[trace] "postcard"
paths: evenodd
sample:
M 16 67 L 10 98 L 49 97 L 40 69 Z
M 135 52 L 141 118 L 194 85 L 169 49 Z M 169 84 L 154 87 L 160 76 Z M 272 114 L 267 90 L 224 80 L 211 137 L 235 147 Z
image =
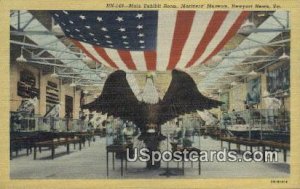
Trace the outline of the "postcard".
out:
M 80 2 L 72 0 L 53 1 L 21 0 L 1 0 L 1 70 L 2 92 L 0 96 L 2 108 L 0 134 L 0 150 L 2 155 L 0 159 L 0 186 L 5 189 L 30 188 L 220 188 L 299 188 L 299 117 L 299 52 L 299 6 L 295 0 L 281 1 L 256 1 L 252 0 L 232 1 L 205 0 L 201 1 L 97 1 L 89 0 Z

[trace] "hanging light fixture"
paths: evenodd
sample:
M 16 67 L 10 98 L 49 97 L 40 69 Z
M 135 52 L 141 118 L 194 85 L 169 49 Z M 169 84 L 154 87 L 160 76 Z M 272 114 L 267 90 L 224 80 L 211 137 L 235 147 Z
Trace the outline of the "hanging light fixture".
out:
M 76 87 L 76 82 L 75 84 L 74 79 L 72 79 L 72 84 L 71 82 L 70 87 Z
M 258 12 L 257 16 L 260 17 L 264 17 L 268 16 L 268 13 L 266 12 Z
M 255 76 L 258 74 L 258 73 L 253 70 L 252 71 L 248 73 L 248 75 Z
M 83 55 L 82 60 L 83 61 L 86 63 L 93 63 L 94 61 L 89 57 L 85 55 Z
M 56 70 L 54 66 L 54 70 L 52 74 L 51 73 L 51 77 L 55 78 L 58 77 L 58 73 L 57 75 Z
M 284 97 L 289 96 L 289 94 L 286 90 L 283 94 Z
M 58 24 L 54 24 L 56 25 L 53 25 L 52 30 L 52 32 L 56 34 L 57 35 L 64 35 L 64 33 L 61 28 Z
M 101 72 L 100 75 L 101 78 L 103 78 L 107 77 L 107 74 L 103 72 Z
M 283 46 L 283 53 L 279 58 L 279 60 L 286 60 L 290 59 L 290 56 L 286 54 L 286 50 L 284 44 Z M 283 33 L 281 33 L 281 38 L 283 41 Z
M 27 61 L 27 60 L 23 55 L 23 47 L 21 47 L 21 53 L 19 57 L 17 58 L 16 59 L 17 62 L 20 63 L 26 63 Z
M 254 28 L 255 26 L 255 24 L 251 21 L 248 19 L 247 19 L 244 24 L 242 24 L 241 28 L 248 28 L 246 29 L 250 28 Z
M 65 35 L 62 29 L 59 25 L 60 24 L 55 24 L 55 22 L 53 18 L 52 19 L 52 32 L 56 35 Z
M 21 49 L 21 53 L 19 57 L 17 58 L 16 59 L 17 62 L 20 63 L 26 63 L 27 61 L 27 59 L 23 56 L 24 46 L 22 46 Z M 26 41 L 26 37 L 24 35 L 23 39 L 23 43 L 27 42 Z
M 255 24 L 251 21 L 248 19 L 241 27 L 239 30 L 239 33 L 244 34 L 250 34 L 252 30 L 256 28 Z
M 251 21 L 250 18 L 245 21 L 241 26 L 238 32 L 238 33 L 245 34 L 250 34 L 256 27 L 256 26 L 253 21 L 253 13 L 252 13 L 251 17 Z
M 236 86 L 237 84 L 237 82 L 233 81 L 233 83 L 232 81 L 230 85 L 232 86 Z
M 290 59 L 290 56 L 288 55 L 284 52 L 283 53 L 279 58 L 279 60 L 286 60 Z

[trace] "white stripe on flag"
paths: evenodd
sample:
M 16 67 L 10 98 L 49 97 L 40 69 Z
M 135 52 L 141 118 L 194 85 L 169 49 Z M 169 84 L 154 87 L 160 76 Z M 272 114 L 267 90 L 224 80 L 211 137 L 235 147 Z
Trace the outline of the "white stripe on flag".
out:
M 207 47 L 202 55 L 197 62 L 192 66 L 196 66 L 198 64 L 202 63 L 202 60 L 203 62 L 217 46 L 222 40 L 225 37 L 229 30 L 241 13 L 240 11 L 230 11 L 226 17 L 218 31 L 215 35 L 214 37 L 209 43 Z
M 126 71 L 128 71 L 129 70 L 126 65 L 122 60 L 119 55 L 117 50 L 112 49 L 108 48 L 103 48 L 106 52 L 107 54 L 114 63 L 115 61 L 115 63 L 119 69 Z
M 96 51 L 93 46 L 87 43 L 81 42 L 79 41 L 80 44 L 93 56 L 101 63 L 102 63 L 106 66 L 110 68 L 112 67 L 100 56 L 99 55 Z
M 181 57 L 178 63 L 177 62 L 176 68 L 185 69 L 185 67 L 187 63 L 191 58 L 194 54 L 196 49 L 204 34 L 214 12 L 213 11 L 209 11 L 199 12 L 197 10 L 194 18 L 192 27 L 188 38 L 183 49 Z
M 157 44 L 157 65 L 156 67 L 158 71 L 165 71 L 167 68 L 169 62 L 170 54 L 175 26 L 177 14 L 177 11 L 159 11 L 158 15 Z
M 137 70 L 142 71 L 147 71 L 146 63 L 144 55 L 144 52 L 140 51 L 131 51 L 130 54 L 131 52 L 131 56 L 133 61 L 135 65 Z

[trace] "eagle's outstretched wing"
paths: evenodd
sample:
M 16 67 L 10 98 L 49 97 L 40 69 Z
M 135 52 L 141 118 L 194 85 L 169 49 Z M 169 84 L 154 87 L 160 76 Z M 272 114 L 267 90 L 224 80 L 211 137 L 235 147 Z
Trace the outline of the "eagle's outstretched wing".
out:
M 119 70 L 111 74 L 106 81 L 101 95 L 94 101 L 81 107 L 88 110 L 106 113 L 115 117 L 119 117 L 124 120 L 133 121 L 137 126 L 143 130 L 145 129 L 146 124 L 152 123 L 160 125 L 180 115 L 200 110 L 209 109 L 220 106 L 222 102 L 210 99 L 204 96 L 199 92 L 195 83 L 189 75 L 181 71 L 173 70 L 171 83 L 163 99 L 157 104 L 148 104 L 144 102 L 139 102 L 129 85 L 127 81 L 125 72 Z
M 206 109 L 207 110 L 212 108 L 216 108 L 222 104 L 222 102 L 216 100 L 210 99 L 202 95 L 199 91 L 196 84 L 189 74 L 184 72 L 176 70 L 172 70 L 172 80 L 168 89 L 164 97 L 160 103 L 160 107 L 159 118 L 158 124 L 162 124 L 169 120 L 170 120 L 186 113 L 194 112 L 197 110 L 202 110 Z
M 88 109 L 91 111 L 95 111 L 104 113 L 108 113 L 109 117 L 111 115 L 115 117 L 119 117 L 124 120 L 132 121 L 137 124 L 139 124 L 140 117 L 142 109 L 140 108 L 142 107 L 140 103 L 134 94 L 128 83 L 126 78 L 126 74 L 124 71 L 118 70 L 109 75 L 104 85 L 101 95 L 94 101 L 88 104 L 82 106 L 83 109 Z

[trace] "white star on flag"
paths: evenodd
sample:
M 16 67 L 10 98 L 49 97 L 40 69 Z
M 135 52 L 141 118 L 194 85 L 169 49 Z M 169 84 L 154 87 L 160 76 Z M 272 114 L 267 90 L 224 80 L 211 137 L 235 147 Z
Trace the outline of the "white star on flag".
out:
M 118 31 L 125 32 L 126 30 L 126 29 L 122 27 L 118 29 L 120 30 Z
M 143 16 L 143 14 L 139 13 L 136 15 L 136 18 L 141 19 Z
M 120 22 L 124 21 L 123 18 L 124 17 L 117 17 L 116 21 Z
M 81 18 L 79 19 L 85 20 L 87 18 L 83 15 L 78 16 Z
M 100 22 L 104 21 L 103 20 L 102 17 L 97 17 L 97 21 Z
M 139 25 L 138 24 L 137 29 L 143 29 L 143 25 Z
M 108 31 L 106 27 L 102 27 L 101 30 L 104 31 Z

